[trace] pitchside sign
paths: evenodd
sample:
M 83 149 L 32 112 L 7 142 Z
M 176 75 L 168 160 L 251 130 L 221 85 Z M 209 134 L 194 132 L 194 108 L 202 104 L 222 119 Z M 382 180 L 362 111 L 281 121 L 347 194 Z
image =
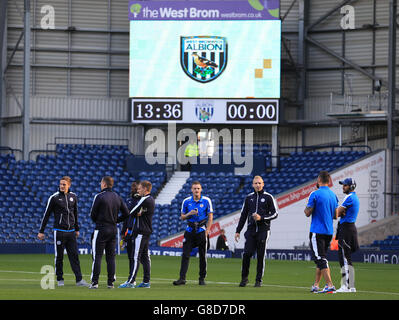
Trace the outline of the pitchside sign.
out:
M 385 176 L 385 151 L 381 151 L 364 158 L 343 168 L 337 170 L 331 173 L 332 181 L 331 189 L 337 196 L 341 204 L 345 195 L 342 192 L 342 186 L 338 182 L 348 177 L 352 177 L 356 180 L 357 184 L 356 192 L 359 198 L 360 204 L 360 209 L 356 223 L 358 228 L 379 220 L 384 218 L 385 206 L 384 196 Z M 273 195 L 276 199 L 279 210 L 279 217 L 271 222 L 271 236 L 268 242 L 268 248 L 273 249 L 292 249 L 297 246 L 308 245 L 309 240 L 310 218 L 305 217 L 304 210 L 310 193 L 316 190 L 316 181 L 310 181 L 305 184 L 278 195 Z M 231 249 L 240 249 L 244 247 L 245 237 L 241 236 L 240 240 L 237 244 L 234 239 L 235 231 L 241 214 L 237 212 L 219 219 L 215 220 L 210 235 L 211 248 L 213 244 L 214 246 L 221 229 L 224 229 Z M 160 241 L 162 246 L 181 247 L 183 239 L 183 234 L 179 234 Z M 337 220 L 334 223 L 334 231 L 336 229 Z
M 185 123 L 263 123 L 278 123 L 278 100 L 280 96 L 281 25 L 278 0 L 267 0 L 260 2 L 252 1 L 129 1 L 130 34 L 129 81 L 129 94 L 132 111 L 132 123 L 155 123 L 169 121 Z

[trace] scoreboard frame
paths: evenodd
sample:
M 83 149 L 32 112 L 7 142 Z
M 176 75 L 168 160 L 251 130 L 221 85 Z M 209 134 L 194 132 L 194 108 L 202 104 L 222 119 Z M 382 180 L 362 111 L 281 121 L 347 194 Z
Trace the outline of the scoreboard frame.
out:
M 207 123 L 212 124 L 278 124 L 279 120 L 279 99 L 260 99 L 198 98 L 184 99 L 178 98 L 129 98 L 129 106 L 131 113 L 131 122 L 136 124 L 145 123 L 164 123 L 168 121 L 172 121 L 178 123 L 203 124 Z

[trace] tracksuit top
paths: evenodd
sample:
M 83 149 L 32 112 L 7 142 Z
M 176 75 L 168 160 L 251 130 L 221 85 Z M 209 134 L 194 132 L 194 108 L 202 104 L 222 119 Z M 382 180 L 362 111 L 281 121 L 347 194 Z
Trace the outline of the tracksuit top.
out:
M 197 234 L 206 230 L 206 225 L 209 214 L 213 213 L 213 209 L 212 202 L 210 198 L 205 196 L 201 196 L 199 200 L 194 200 L 193 195 L 184 199 L 182 203 L 181 212 L 182 214 L 186 214 L 192 210 L 197 208 L 198 213 L 190 216 L 187 220 L 187 226 L 186 231 L 191 232 L 195 231 Z
M 341 217 L 339 223 L 340 224 L 347 222 L 348 223 L 355 223 L 356 221 L 359 210 L 359 199 L 356 193 L 357 192 L 351 192 L 344 198 L 343 202 L 340 206 L 346 208 L 346 212 L 345 216 Z
M 47 204 L 41 223 L 39 231 L 40 233 L 44 233 L 44 231 L 50 217 L 51 213 L 54 213 L 54 230 L 65 231 L 71 232 L 74 231 L 79 231 L 78 218 L 77 198 L 76 194 L 70 192 L 66 193 L 59 191 L 49 197 Z
M 128 207 L 129 212 L 136 206 L 139 201 L 141 197 L 140 195 L 136 193 L 137 194 L 132 194 L 126 201 L 127 209 Z M 128 228 L 131 231 L 133 228 L 135 220 L 133 216 L 132 215 L 128 215 L 130 216 L 125 220 L 124 219 L 123 225 L 121 231 L 121 235 L 124 235 Z
M 261 229 L 264 230 L 270 230 L 270 221 L 277 218 L 278 214 L 278 209 L 277 204 L 273 196 L 262 189 L 258 192 L 253 192 L 247 195 L 242 206 L 240 219 L 238 225 L 236 229 L 236 233 L 240 233 L 243 228 L 246 221 L 248 222 L 248 226 L 247 230 L 257 232 Z M 256 220 L 251 216 L 255 213 L 259 214 L 262 218 L 258 221 L 254 221 Z
M 149 235 L 153 232 L 152 225 L 152 218 L 154 213 L 155 207 L 155 199 L 149 194 L 142 197 L 141 198 L 136 205 L 130 212 L 130 214 L 134 219 L 133 234 Z M 141 215 L 137 217 L 137 215 L 141 210 Z
M 95 229 L 108 226 L 116 226 L 116 224 L 126 219 L 129 215 L 129 211 L 124 201 L 116 192 L 112 191 L 112 188 L 105 188 L 99 193 L 95 195 L 92 206 L 90 215 L 92 220 L 96 225 Z M 122 215 L 118 217 L 120 211 Z

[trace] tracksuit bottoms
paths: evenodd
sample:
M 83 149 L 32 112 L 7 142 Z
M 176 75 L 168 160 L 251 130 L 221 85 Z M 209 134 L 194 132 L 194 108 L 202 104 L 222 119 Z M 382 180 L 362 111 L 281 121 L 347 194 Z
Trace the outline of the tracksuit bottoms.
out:
M 104 250 L 105 250 L 108 277 L 107 284 L 112 285 L 115 280 L 115 255 L 117 230 L 117 226 L 103 226 L 98 229 L 94 230 L 92 241 L 92 254 L 93 260 L 91 278 L 91 284 L 98 284 L 101 267 L 101 262 Z
M 55 270 L 57 281 L 63 280 L 63 265 L 64 249 L 66 249 L 72 271 L 74 272 L 77 283 L 82 279 L 80 264 L 79 260 L 76 236 L 74 231 L 66 231 L 54 230 L 54 240 L 55 262 Z

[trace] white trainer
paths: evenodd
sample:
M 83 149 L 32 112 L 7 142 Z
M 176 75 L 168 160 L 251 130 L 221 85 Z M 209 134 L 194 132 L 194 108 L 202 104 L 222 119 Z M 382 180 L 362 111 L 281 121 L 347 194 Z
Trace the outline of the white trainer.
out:
M 349 288 L 345 286 L 343 286 L 337 290 L 335 291 L 338 293 L 346 293 L 350 292 Z
M 83 279 L 78 282 L 76 282 L 76 286 L 87 287 L 90 285 Z
M 352 293 L 356 293 L 356 288 L 352 287 L 354 288 L 350 288 L 349 291 Z

